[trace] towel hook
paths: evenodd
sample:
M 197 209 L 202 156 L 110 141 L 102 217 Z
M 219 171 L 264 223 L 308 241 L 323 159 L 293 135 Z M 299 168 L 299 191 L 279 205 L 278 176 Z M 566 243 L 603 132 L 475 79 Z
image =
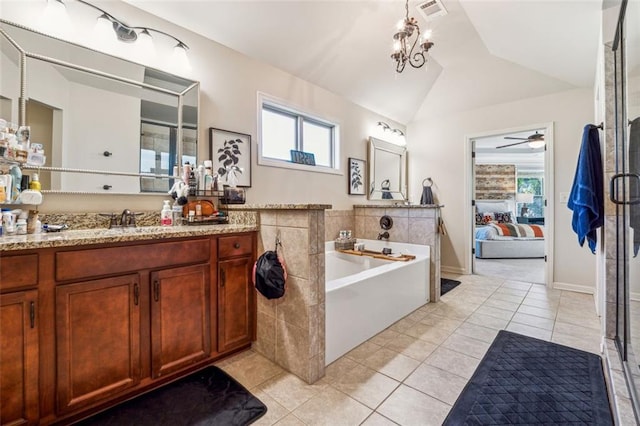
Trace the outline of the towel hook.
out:
M 425 187 L 431 187 L 433 185 L 433 181 L 429 176 L 422 181 L 422 186 Z M 429 185 L 425 185 L 425 182 L 429 182 Z

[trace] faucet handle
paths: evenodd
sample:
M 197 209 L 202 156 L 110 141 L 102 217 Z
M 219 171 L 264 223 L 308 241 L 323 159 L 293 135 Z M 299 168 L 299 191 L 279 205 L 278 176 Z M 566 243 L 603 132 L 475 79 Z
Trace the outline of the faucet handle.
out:
M 117 216 L 113 213 L 99 213 L 99 216 L 108 217 L 109 219 L 109 229 L 110 229 L 115 226 L 117 226 Z

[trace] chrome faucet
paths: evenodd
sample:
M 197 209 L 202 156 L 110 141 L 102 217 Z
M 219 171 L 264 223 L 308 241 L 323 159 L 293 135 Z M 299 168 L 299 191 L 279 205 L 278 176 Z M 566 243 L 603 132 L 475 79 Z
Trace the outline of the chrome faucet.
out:
M 383 231 L 385 232 L 380 232 L 377 237 L 378 240 L 382 240 L 383 238 L 385 239 L 389 239 L 389 235 L 390 236 L 388 231 Z
M 121 215 L 120 224 L 120 226 L 125 227 L 134 227 L 136 226 L 135 219 L 135 214 L 128 209 L 124 209 Z
M 136 213 L 132 212 L 128 209 L 124 209 L 120 216 L 119 216 L 114 213 L 101 213 L 98 215 L 106 217 L 109 219 L 109 229 L 115 228 L 130 227 L 136 227 L 136 218 L 135 220 Z

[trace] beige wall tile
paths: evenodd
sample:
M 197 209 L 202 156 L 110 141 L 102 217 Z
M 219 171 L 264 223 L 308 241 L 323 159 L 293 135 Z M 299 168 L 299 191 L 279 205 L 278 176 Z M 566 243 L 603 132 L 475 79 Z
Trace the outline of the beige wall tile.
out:
M 371 216 L 379 218 L 386 214 L 386 209 L 384 208 L 367 208 L 362 210 L 364 210 L 364 215 L 367 216 Z
M 260 217 L 260 225 L 277 225 L 277 215 L 275 211 L 260 211 L 259 215 Z
M 355 236 L 355 217 L 352 211 L 335 211 L 341 214 L 325 215 L 325 226 L 324 241 L 331 241 L 336 239 L 339 235 L 339 230 L 352 230 L 352 235 Z
M 309 352 L 310 344 L 308 331 L 304 328 L 279 320 L 277 321 L 276 362 L 292 373 L 309 383 L 310 379 L 310 350 Z
M 305 228 L 292 228 L 285 227 L 279 228 L 281 239 L 283 245 L 288 274 L 307 279 L 309 278 L 309 256 L 307 250 L 309 243 L 308 230 Z
M 436 232 L 435 226 L 435 222 L 433 218 L 410 218 L 408 220 L 408 242 L 414 244 L 433 245 L 435 232 Z
M 408 242 L 409 238 L 409 234 L 408 217 L 392 217 L 393 221 L 393 227 L 388 231 L 390 235 L 389 241 L 398 242 Z M 382 231 L 381 228 L 378 232 Z
M 318 231 L 318 211 L 309 211 L 309 242 L 308 253 L 313 254 L 317 253 L 318 247 L 318 240 L 319 236 Z M 321 237 L 324 238 L 324 232 Z
M 309 226 L 309 219 L 310 211 L 304 210 L 299 211 L 291 210 L 286 210 L 282 211 L 277 211 L 277 226 L 287 227 L 308 228 Z
M 407 218 L 409 214 L 410 213 L 408 213 L 410 209 L 402 208 L 388 208 L 386 209 L 385 210 L 385 214 L 393 217 L 394 218 L 398 217 L 401 218 Z
M 325 249 L 326 234 L 325 226 L 326 226 L 325 216 L 322 211 L 318 211 L 317 220 L 317 233 L 318 231 L 317 246 L 316 253 L 324 253 Z
M 281 321 L 285 321 L 292 324 L 306 324 L 308 320 L 308 315 L 309 297 L 310 293 L 309 288 L 309 281 L 295 276 L 288 276 L 285 295 L 278 300 L 277 309 L 277 319 Z
M 432 208 L 429 209 L 425 208 L 410 208 L 408 213 L 408 217 L 411 218 L 435 218 L 437 210 Z
M 264 251 L 271 250 L 275 250 L 275 243 L 276 237 L 278 233 L 278 229 L 276 226 L 266 225 L 261 225 L 259 234 L 258 239 L 258 255 L 262 254 Z

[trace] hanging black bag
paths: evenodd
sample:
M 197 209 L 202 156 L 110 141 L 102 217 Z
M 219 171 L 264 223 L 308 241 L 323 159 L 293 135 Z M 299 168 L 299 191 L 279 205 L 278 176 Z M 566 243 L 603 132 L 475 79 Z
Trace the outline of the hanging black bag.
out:
M 277 246 L 281 244 L 277 241 L 275 251 L 267 251 L 260 256 L 254 265 L 253 272 L 253 281 L 256 288 L 260 293 L 268 299 L 273 299 L 282 297 L 285 292 L 285 287 L 287 276 L 286 267 L 283 260 L 279 255 L 277 251 Z

